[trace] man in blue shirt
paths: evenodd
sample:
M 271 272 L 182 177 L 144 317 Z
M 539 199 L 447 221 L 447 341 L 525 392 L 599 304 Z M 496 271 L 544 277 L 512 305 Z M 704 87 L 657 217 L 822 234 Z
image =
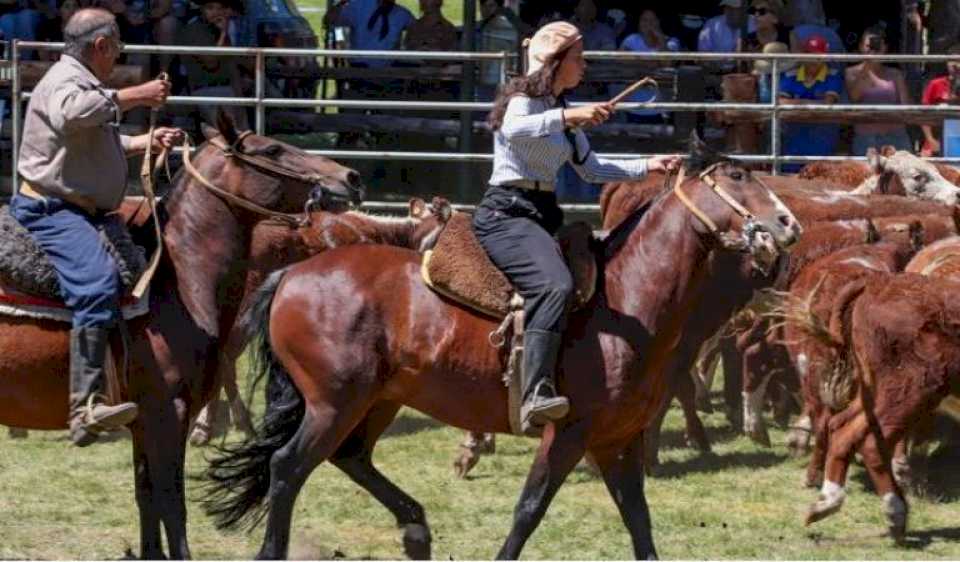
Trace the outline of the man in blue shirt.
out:
M 783 73 L 780 82 L 780 102 L 784 104 L 832 104 L 838 101 L 842 92 L 844 83 L 842 74 L 821 61 L 812 61 Z M 817 156 L 834 155 L 839 140 L 840 126 L 829 124 L 797 123 L 786 123 L 783 129 L 783 154 L 788 155 Z M 823 36 L 812 35 L 802 45 L 803 52 L 808 53 L 824 54 L 828 51 L 828 42 Z M 803 166 L 802 162 L 783 165 L 783 170 L 787 172 L 796 172 Z
M 400 48 L 403 33 L 416 19 L 406 7 L 396 5 L 395 0 L 349 0 L 333 7 L 324 17 L 324 26 L 342 26 L 350 28 L 350 48 L 356 50 L 395 50 Z M 391 61 L 384 59 L 358 59 L 353 64 L 357 66 L 377 67 L 388 66 Z
M 698 52 L 736 52 L 738 48 L 738 41 L 742 35 L 755 31 L 756 24 L 753 17 L 747 15 L 743 0 L 721 0 L 720 5 L 723 9 L 723 14 L 712 18 L 705 23 L 699 35 L 698 42 Z M 747 31 L 742 31 L 745 26 Z

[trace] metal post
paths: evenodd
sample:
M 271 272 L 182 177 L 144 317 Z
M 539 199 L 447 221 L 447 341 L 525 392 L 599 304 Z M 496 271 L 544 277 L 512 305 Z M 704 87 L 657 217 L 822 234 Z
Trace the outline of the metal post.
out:
M 476 4 L 475 0 L 464 0 L 461 51 L 471 52 L 475 51 Z M 459 149 L 461 153 L 469 153 L 473 151 L 472 140 L 473 114 L 469 111 L 461 111 L 460 119 Z M 470 102 L 474 101 L 475 93 L 475 86 L 474 81 L 476 64 L 471 60 L 467 60 L 463 66 L 463 78 L 461 84 L 461 100 Z M 458 195 L 461 200 L 472 199 L 471 194 L 473 182 L 473 177 L 470 164 L 465 163 L 460 166 Z
M 12 171 L 11 175 L 12 181 L 11 190 L 14 195 L 18 193 L 18 170 L 17 172 L 20 133 L 20 115 L 21 91 L 19 60 L 19 47 L 17 39 L 13 39 L 10 44 L 11 54 L 12 73 L 11 80 L 11 102 L 12 106 L 11 110 L 12 120 L 11 132 L 12 144 Z
M 501 51 L 501 61 L 499 71 L 498 83 L 501 86 L 507 83 L 507 66 L 509 63 L 509 53 L 505 51 Z
M 772 175 L 779 175 L 780 134 L 779 119 L 779 72 L 777 59 L 771 59 L 771 104 L 772 108 L 770 133 L 771 143 Z
M 256 55 L 255 70 L 255 95 L 256 99 L 255 116 L 255 129 L 257 134 L 261 136 L 265 134 L 265 111 L 263 103 L 265 92 L 265 57 L 262 50 L 258 50 Z

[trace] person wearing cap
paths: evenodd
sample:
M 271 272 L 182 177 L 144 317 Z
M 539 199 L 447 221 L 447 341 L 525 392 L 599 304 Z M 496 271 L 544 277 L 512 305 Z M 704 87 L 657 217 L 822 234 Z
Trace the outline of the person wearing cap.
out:
M 879 61 L 869 60 L 845 69 L 845 83 L 850 101 L 856 104 L 887 104 L 892 105 L 901 104 L 910 105 L 912 102 L 903 73 L 899 70 L 885 65 Z M 911 150 L 911 140 L 903 123 L 890 122 L 882 123 L 854 124 L 853 155 L 864 156 L 869 148 L 891 145 L 900 150 Z M 884 29 L 878 25 L 865 29 L 861 37 L 859 47 L 861 53 L 867 55 L 878 55 L 888 52 Z
M 839 71 L 828 66 L 823 60 L 805 61 L 796 68 L 784 72 L 781 77 L 779 96 L 782 104 L 832 104 L 838 101 L 843 90 L 843 79 Z M 783 146 L 785 155 L 821 156 L 834 154 L 839 140 L 840 131 L 838 126 L 830 124 L 796 123 L 786 123 L 783 129 Z M 818 35 L 812 35 L 803 45 L 803 52 L 810 54 L 824 54 L 829 50 L 826 39 Z M 790 172 L 798 171 L 803 164 L 785 164 L 784 170 Z
M 10 204 L 10 211 L 48 257 L 57 274 L 62 298 L 71 311 L 69 390 L 69 425 L 71 442 L 80 447 L 94 443 L 100 433 L 130 424 L 137 417 L 137 404 L 128 402 L 112 405 L 106 403 L 105 361 L 111 333 L 120 319 L 119 300 L 120 285 L 117 264 L 105 246 L 96 227 L 104 222 L 106 213 L 118 209 L 127 188 L 127 157 L 144 152 L 150 142 L 155 149 L 170 148 L 182 139 L 182 132 L 168 127 L 156 127 L 152 140 L 148 133 L 134 137 L 119 134 L 119 120 L 123 112 L 136 107 L 160 107 L 170 92 L 170 83 L 160 79 L 118 90 L 109 89 L 103 83 L 110 75 L 123 48 L 114 14 L 100 8 L 76 10 L 64 27 L 64 52 L 33 89 L 25 115 L 17 168 L 22 181 Z
M 567 399 L 556 394 L 553 377 L 573 288 L 572 278 L 553 235 L 564 221 L 555 193 L 558 174 L 565 165 L 571 165 L 580 177 L 591 183 L 642 179 L 649 172 L 675 169 L 680 159 L 674 156 L 626 160 L 609 160 L 598 157 L 592 150 L 582 128 L 604 123 L 615 109 L 608 102 L 568 108 L 563 93 L 576 87 L 584 75 L 583 40 L 580 31 L 572 24 L 560 21 L 548 24 L 537 31 L 528 45 L 526 75 L 512 79 L 498 94 L 488 120 L 494 135 L 493 169 L 488 188 L 474 215 L 473 226 L 480 242 L 495 265 L 505 273 L 524 300 L 525 324 L 522 375 L 523 401 L 520 414 L 524 433 L 536 433 L 537 428 L 565 416 L 569 407 Z
M 755 19 L 747 14 L 743 0 L 721 0 L 720 6 L 723 10 L 723 14 L 713 17 L 706 22 L 700 32 L 698 39 L 698 51 L 705 52 L 738 52 L 742 38 L 747 34 L 756 30 L 756 24 Z

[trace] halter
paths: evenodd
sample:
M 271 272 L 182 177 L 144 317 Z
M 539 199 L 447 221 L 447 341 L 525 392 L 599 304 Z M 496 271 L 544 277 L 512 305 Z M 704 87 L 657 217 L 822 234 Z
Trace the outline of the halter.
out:
M 750 240 L 756 232 L 762 229 L 755 215 L 747 209 L 735 199 L 713 179 L 711 175 L 720 164 L 716 163 L 703 170 L 698 176 L 700 180 L 707 184 L 717 196 L 729 206 L 745 221 L 742 236 L 742 240 L 738 241 L 735 236 L 728 232 L 721 231 L 714 221 L 701 210 L 696 205 L 682 189 L 681 187 L 685 179 L 685 169 L 681 167 L 674 185 L 673 190 L 677 197 L 688 209 L 695 216 L 706 226 L 710 233 L 719 239 L 725 246 L 733 248 L 741 248 L 743 240 Z M 753 178 L 767 189 L 770 189 L 758 179 Z

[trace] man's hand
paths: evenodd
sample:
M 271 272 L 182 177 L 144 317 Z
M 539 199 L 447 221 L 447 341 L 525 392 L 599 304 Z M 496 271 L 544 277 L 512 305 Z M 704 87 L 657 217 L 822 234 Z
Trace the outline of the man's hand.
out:
M 170 149 L 183 142 L 184 137 L 184 133 L 181 129 L 170 127 L 158 127 L 154 129 L 153 145 L 153 149 L 158 151 L 165 149 Z
M 122 89 L 117 92 L 117 95 L 121 110 L 125 111 L 140 106 L 144 106 L 154 108 L 162 106 L 165 102 L 170 93 L 171 85 L 170 81 L 157 79 L 137 86 Z
M 603 123 L 609 119 L 614 110 L 613 106 L 608 103 L 600 103 L 571 108 L 564 108 L 563 115 L 564 124 L 568 127 L 582 127 L 598 125 Z
M 664 172 L 669 173 L 678 169 L 681 164 L 682 158 L 678 155 L 653 156 L 647 160 L 647 168 L 648 172 Z

